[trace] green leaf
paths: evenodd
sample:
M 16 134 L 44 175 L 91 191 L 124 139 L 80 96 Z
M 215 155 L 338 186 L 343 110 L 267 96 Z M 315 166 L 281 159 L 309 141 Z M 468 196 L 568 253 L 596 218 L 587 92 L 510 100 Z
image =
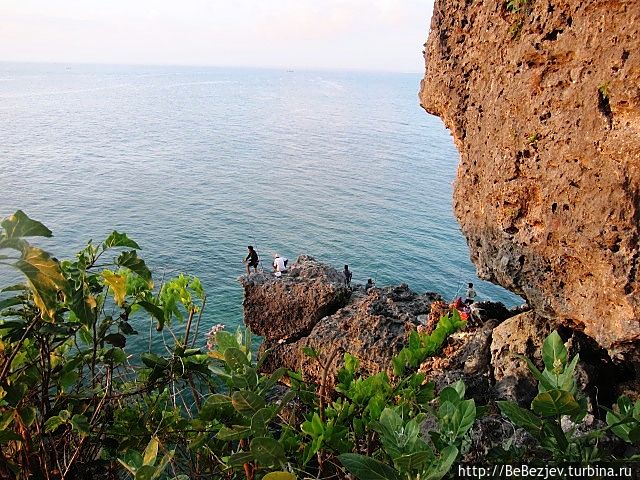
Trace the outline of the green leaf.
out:
M 97 305 L 95 298 L 89 295 L 85 295 L 85 289 L 81 287 L 72 293 L 71 302 L 71 309 L 75 314 L 82 324 L 89 326 L 93 324 L 96 316 L 95 311 Z
M 141 353 L 141 360 L 147 367 L 152 368 L 166 368 L 169 364 L 168 360 L 153 353 L 149 352 Z
M 348 471 L 360 480 L 401 480 L 399 473 L 391 467 L 373 458 L 362 455 L 350 453 L 346 453 L 338 456 L 338 458 Z
M 566 391 L 557 389 L 539 393 L 534 399 L 531 405 L 533 411 L 545 417 L 558 417 L 562 415 L 576 415 L 580 410 L 580 406 L 572 394 Z
M 558 333 L 554 330 L 545 340 L 542 349 L 542 356 L 546 369 L 558 374 L 562 373 L 566 364 L 567 358 L 567 350 Z
M 434 454 L 430 449 L 400 456 L 394 459 L 395 466 L 402 472 L 409 472 L 422 471 L 431 463 L 434 458 Z
M 274 410 L 273 407 L 267 407 L 259 410 L 252 416 L 251 422 L 251 426 L 252 434 L 258 436 L 264 436 L 267 432 L 267 428 L 270 421 L 274 414 Z
M 223 426 L 216 435 L 216 438 L 225 441 L 240 440 L 246 438 L 250 433 L 250 427 L 246 426 L 235 425 L 230 427 Z
M 275 439 L 267 437 L 256 437 L 251 441 L 250 450 L 257 462 L 264 466 L 280 465 L 286 461 L 286 458 L 283 446 Z
M 82 437 L 90 433 L 90 425 L 88 419 L 84 415 L 76 414 L 71 418 L 70 422 L 74 431 L 75 429 Z
M 243 372 L 245 367 L 249 366 L 250 364 L 246 354 L 242 352 L 239 348 L 232 347 L 226 349 L 224 353 L 224 357 L 225 361 L 231 370 L 238 372 Z
M 143 454 L 143 465 L 154 465 L 157 457 L 159 444 L 157 437 L 152 437 L 147 445 Z
M 230 406 L 232 401 L 230 396 L 219 394 L 213 394 L 206 399 L 200 410 L 199 414 L 199 418 L 205 421 L 211 421 L 215 419 L 218 412 L 225 407 Z
M 36 306 L 40 309 L 44 316 L 50 319 L 54 318 L 58 305 L 58 292 L 62 292 L 66 294 L 68 291 L 68 284 L 61 271 L 59 263 L 55 260 L 46 252 L 38 248 L 29 246 L 25 250 L 22 255 L 21 259 L 12 265 L 19 270 L 27 277 L 34 299 Z
M 451 445 L 442 450 L 440 457 L 437 463 L 430 469 L 425 477 L 425 480 L 438 480 L 444 477 L 450 470 L 458 455 L 458 450 L 455 446 Z
M 137 252 L 134 250 L 121 253 L 116 260 L 116 264 L 122 267 L 127 268 L 137 274 L 151 284 L 152 275 L 150 271 L 143 260 L 137 256 Z
M 102 244 L 102 249 L 105 250 L 109 248 L 121 247 L 125 247 L 137 249 L 142 249 L 136 242 L 132 240 L 124 233 L 120 233 L 116 231 L 113 231 Z
M 19 412 L 20 417 L 23 423 L 26 427 L 28 427 L 32 424 L 35 419 L 36 415 L 36 409 L 33 407 L 25 407 L 27 408 L 20 409 Z
M 296 480 L 296 476 L 291 473 L 287 472 L 280 471 L 278 472 L 271 472 L 264 476 L 262 480 Z
M 254 461 L 254 455 L 250 452 L 238 452 L 229 456 L 226 462 L 229 466 L 235 467 L 239 467 L 247 463 Z
M 165 321 L 165 312 L 163 309 L 156 305 L 147 301 L 141 301 L 136 303 L 143 308 L 154 318 L 158 321 L 156 329 L 158 331 L 162 331 Z
M 252 416 L 259 410 L 265 407 L 265 400 L 261 397 L 254 393 L 249 391 L 235 391 L 232 396 L 232 404 L 235 410 L 246 416 Z
M 216 341 L 217 349 L 223 356 L 227 348 L 240 348 L 240 345 L 237 340 L 236 336 L 227 331 L 221 330 L 216 333 Z
M 3 444 L 12 441 L 22 441 L 23 439 L 21 436 L 14 432 L 9 430 L 1 430 L 0 433 L 0 444 Z
M 23 211 L 17 210 L 14 214 L 4 219 L 0 222 L 0 226 L 4 229 L 4 234 L 6 238 L 33 237 L 33 236 L 48 237 L 52 237 L 52 232 L 45 226 L 41 223 L 28 217 Z
M 304 346 L 306 347 L 302 347 L 302 350 L 303 354 L 310 358 L 318 358 L 318 356 L 319 352 L 313 348 L 312 347 Z
M 56 430 L 57 428 L 66 423 L 60 416 L 53 416 L 48 419 L 47 420 L 44 425 L 45 427 L 45 431 L 48 432 L 52 432 Z
M 502 413 L 512 421 L 516 425 L 524 429 L 532 435 L 537 436 L 542 430 L 542 421 L 530 411 L 523 408 L 514 402 L 506 401 L 498 401 L 497 403 Z
M 136 480 L 152 480 L 156 473 L 156 468 L 150 465 L 142 465 L 136 472 L 134 478 Z
M 121 307 L 124 303 L 127 291 L 126 283 L 127 279 L 126 275 L 118 274 L 113 272 L 109 270 L 105 270 L 101 272 L 103 279 L 104 284 L 109 287 L 113 294 L 116 304 Z

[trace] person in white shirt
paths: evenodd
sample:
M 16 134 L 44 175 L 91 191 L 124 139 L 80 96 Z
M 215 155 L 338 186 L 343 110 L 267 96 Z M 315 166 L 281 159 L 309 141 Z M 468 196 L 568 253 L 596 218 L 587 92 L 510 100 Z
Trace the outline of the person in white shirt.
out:
M 284 257 L 278 256 L 280 255 L 276 253 L 274 256 L 274 260 L 273 265 L 274 271 L 276 274 L 276 276 L 280 276 L 283 273 L 287 271 L 287 265 L 288 259 Z

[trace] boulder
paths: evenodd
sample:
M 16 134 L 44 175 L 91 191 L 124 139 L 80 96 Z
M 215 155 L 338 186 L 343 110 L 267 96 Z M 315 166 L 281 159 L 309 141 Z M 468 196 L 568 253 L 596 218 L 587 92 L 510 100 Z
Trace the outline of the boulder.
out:
M 244 290 L 244 322 L 253 332 L 270 340 L 281 339 L 298 338 L 308 333 L 321 318 L 334 313 L 346 304 L 352 292 L 344 284 L 344 276 L 334 268 L 317 261 L 312 257 L 303 254 L 290 267 L 288 272 L 278 277 L 271 273 L 253 273 L 239 278 Z

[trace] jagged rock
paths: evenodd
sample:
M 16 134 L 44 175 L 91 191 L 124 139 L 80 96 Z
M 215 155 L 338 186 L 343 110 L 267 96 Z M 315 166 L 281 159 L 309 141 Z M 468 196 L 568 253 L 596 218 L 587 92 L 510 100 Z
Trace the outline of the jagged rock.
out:
M 280 339 L 297 338 L 308 333 L 322 317 L 332 314 L 347 303 L 351 292 L 344 284 L 344 276 L 332 267 L 317 261 L 311 256 L 302 255 L 290 267 L 289 272 L 277 277 L 271 273 L 256 273 L 239 278 L 244 290 L 244 320 L 253 332 L 268 339 Z
M 490 349 L 493 329 L 498 325 L 498 320 L 488 320 L 478 328 L 454 333 L 449 338 L 440 355 L 430 357 L 420 366 L 419 371 L 427 374 L 427 379 L 435 382 L 438 391 L 460 379 L 464 381 L 467 388 L 468 396 L 472 397 L 482 404 L 486 403 L 492 396 L 491 354 Z
M 543 366 L 540 351 L 545 338 L 553 329 L 551 322 L 538 316 L 533 312 L 526 312 L 510 318 L 499 325 L 494 329 L 491 343 L 491 363 L 493 367 L 493 374 L 495 382 L 496 395 L 500 398 L 512 400 L 522 404 L 529 404 L 537 393 L 537 382 L 529 371 L 524 361 L 518 358 L 513 354 L 520 354 L 534 361 L 540 370 Z
M 306 379 L 320 384 L 325 366 L 329 363 L 326 384 L 330 389 L 333 385 L 336 371 L 341 368 L 343 355 L 347 352 L 359 358 L 361 374 L 368 375 L 384 371 L 390 372 L 391 359 L 405 344 L 410 331 L 415 329 L 419 322 L 418 316 L 428 314 L 432 302 L 442 298 L 438 294 L 428 293 L 419 295 L 411 291 L 406 284 L 394 287 L 376 288 L 369 290 L 368 294 L 360 293 L 354 295 L 349 304 L 337 312 L 318 321 L 309 334 L 294 342 L 282 343 L 275 341 L 264 342 L 263 349 L 270 349 L 270 354 L 262 366 L 266 372 L 282 366 L 301 372 Z M 318 359 L 308 357 L 302 353 L 303 347 L 311 347 L 319 353 Z
M 640 2 L 634 0 L 578 2 L 574 0 L 517 2 L 511 12 L 507 2 L 470 2 L 466 0 L 436 0 L 425 54 L 426 70 L 420 93 L 421 104 L 430 113 L 440 116 L 452 133 L 461 157 L 455 184 L 454 208 L 480 276 L 502 285 L 527 299 L 539 316 L 567 326 L 577 327 L 613 354 L 640 359 L 640 286 L 638 276 L 640 224 L 639 219 L 640 187 Z

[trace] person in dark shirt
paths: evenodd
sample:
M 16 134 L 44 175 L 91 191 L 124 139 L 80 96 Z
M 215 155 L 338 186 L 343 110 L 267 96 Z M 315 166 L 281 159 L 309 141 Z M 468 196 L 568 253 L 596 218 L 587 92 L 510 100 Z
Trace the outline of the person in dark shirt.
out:
M 351 287 L 350 285 L 352 277 L 352 273 L 349 269 L 347 264 L 346 266 L 345 264 L 343 273 L 344 275 L 345 287 L 346 285 L 349 289 Z
M 254 272 L 257 273 L 257 267 L 259 262 L 259 258 L 257 253 L 255 249 L 250 244 L 247 248 L 249 252 L 244 261 L 245 261 L 248 275 L 250 274 L 250 267 L 254 267 Z

